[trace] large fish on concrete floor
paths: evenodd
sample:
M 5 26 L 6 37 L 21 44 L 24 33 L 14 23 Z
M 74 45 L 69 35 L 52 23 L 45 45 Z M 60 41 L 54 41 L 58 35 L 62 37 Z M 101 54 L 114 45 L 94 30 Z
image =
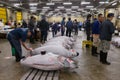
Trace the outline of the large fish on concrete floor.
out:
M 68 50 L 65 48 L 61 46 L 57 45 L 45 45 L 47 46 L 43 46 L 35 49 L 30 53 L 33 55 L 41 54 L 42 51 L 51 52 L 58 55 L 70 58 L 72 58 L 76 57 L 80 54 L 73 49 L 69 50 Z
M 112 44 L 117 47 L 120 47 L 120 37 L 113 37 L 112 40 Z
M 52 53 L 47 52 L 49 53 L 43 52 L 41 54 L 29 57 L 26 58 L 21 60 L 21 64 L 26 66 L 35 68 L 43 70 L 57 70 L 65 68 L 69 68 L 72 69 L 76 68 L 76 66 L 74 62 L 75 61 L 73 61 L 68 58 L 66 58 L 62 56 L 56 55 Z

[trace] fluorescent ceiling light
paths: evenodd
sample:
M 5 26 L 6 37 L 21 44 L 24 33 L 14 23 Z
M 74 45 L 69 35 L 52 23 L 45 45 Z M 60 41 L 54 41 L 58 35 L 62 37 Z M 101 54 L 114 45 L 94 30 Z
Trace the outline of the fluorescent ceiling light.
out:
M 44 13 L 47 11 L 42 11 Z
M 36 10 L 29 10 L 32 12 L 36 12 Z
M 107 1 L 104 3 L 108 4 L 110 2 Z
M 64 6 L 58 6 L 59 9 L 64 9 Z
M 82 6 L 84 4 L 90 4 L 90 2 L 81 2 Z
M 104 4 L 106 2 L 99 2 L 100 4 Z
M 46 3 L 46 5 L 55 5 L 55 3 Z
M 63 5 L 72 5 L 72 3 L 70 2 L 67 2 L 63 3 Z
M 78 6 L 73 6 L 70 8 L 74 9 L 78 9 L 80 7 Z
M 118 3 L 113 3 L 112 6 L 114 6 Z
M 35 10 L 38 8 L 36 7 L 30 7 L 30 9 Z
M 51 1 L 55 1 L 58 2 L 63 0 L 53 0 Z
M 77 11 L 70 11 L 74 13 Z
M 19 3 L 15 3 L 14 6 L 17 7 L 21 5 Z
M 39 4 L 37 3 L 29 3 L 29 6 L 37 6 Z
M 83 11 L 83 9 L 78 9 L 78 11 Z
M 55 11 L 59 11 L 61 9 L 55 9 Z
M 98 3 L 103 4 L 108 4 L 109 2 L 108 1 L 104 2 L 102 1 Z
M 66 9 L 66 11 L 71 11 L 73 9 Z
M 93 8 L 95 6 L 86 6 L 86 8 Z
M 43 7 L 42 11 L 48 11 L 48 9 L 44 9 Z
M 41 13 L 39 14 L 44 15 L 46 13 Z
M 49 9 L 51 7 L 42 7 L 45 9 Z

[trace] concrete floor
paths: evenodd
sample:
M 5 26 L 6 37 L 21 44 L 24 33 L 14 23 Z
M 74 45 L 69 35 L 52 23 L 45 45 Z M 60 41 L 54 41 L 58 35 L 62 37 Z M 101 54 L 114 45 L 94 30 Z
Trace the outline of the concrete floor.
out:
M 81 45 L 81 41 L 85 39 L 85 38 L 82 32 L 79 32 L 79 34 L 77 38 L 76 36 L 77 41 L 74 47 L 80 54 L 79 57 L 75 58 L 79 61 L 79 68 L 74 70 L 74 72 L 66 71 L 61 71 L 60 76 L 60 80 L 120 80 L 120 62 L 120 49 L 118 49 L 113 46 L 111 46 L 111 49 L 109 53 L 108 60 L 109 61 L 111 62 L 111 65 L 104 65 L 99 62 L 99 58 L 95 57 L 92 57 L 91 54 L 90 49 L 85 49 L 87 48 L 82 49 Z M 11 56 L 11 51 L 10 46 L 7 40 L 2 40 L 4 39 L 0 40 L 0 51 L 1 49 L 2 53 L 0 53 L 0 80 L 20 80 L 20 79 L 29 69 L 26 67 L 21 66 L 20 63 L 16 63 L 14 60 L 14 57 Z M 37 44 L 31 45 L 28 42 L 27 45 L 29 46 L 33 46 L 31 47 L 35 48 L 40 46 L 39 42 L 35 43 Z M 23 54 L 26 55 L 26 53 L 30 53 L 23 48 Z

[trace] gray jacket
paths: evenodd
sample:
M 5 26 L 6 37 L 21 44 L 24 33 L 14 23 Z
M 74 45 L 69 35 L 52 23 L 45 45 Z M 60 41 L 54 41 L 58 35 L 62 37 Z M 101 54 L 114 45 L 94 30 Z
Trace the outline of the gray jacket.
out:
M 109 20 L 105 20 L 102 24 L 100 34 L 100 39 L 103 40 L 111 41 L 112 37 L 113 32 L 114 34 L 115 27 L 114 27 L 112 22 Z

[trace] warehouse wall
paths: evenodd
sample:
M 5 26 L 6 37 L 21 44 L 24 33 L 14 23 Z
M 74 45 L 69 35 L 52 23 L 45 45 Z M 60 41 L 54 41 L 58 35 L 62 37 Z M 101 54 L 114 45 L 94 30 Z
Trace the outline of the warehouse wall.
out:
M 54 16 L 47 19 L 49 22 L 55 22 L 53 21 L 57 22 L 61 22 L 61 21 L 63 17 L 59 16 Z M 72 20 L 77 19 L 77 21 L 85 22 L 84 21 L 85 19 L 84 18 L 80 16 L 76 17 L 75 16 L 71 16 L 71 18 Z M 67 21 L 69 17 L 66 17 L 66 21 Z
M 7 9 L 7 14 L 8 20 L 16 20 L 16 16 L 15 11 L 11 10 L 12 9 Z
M 120 29 L 120 19 L 118 19 L 117 22 L 117 27 L 119 27 Z M 120 17 L 120 6 L 118 6 L 118 14 Z

